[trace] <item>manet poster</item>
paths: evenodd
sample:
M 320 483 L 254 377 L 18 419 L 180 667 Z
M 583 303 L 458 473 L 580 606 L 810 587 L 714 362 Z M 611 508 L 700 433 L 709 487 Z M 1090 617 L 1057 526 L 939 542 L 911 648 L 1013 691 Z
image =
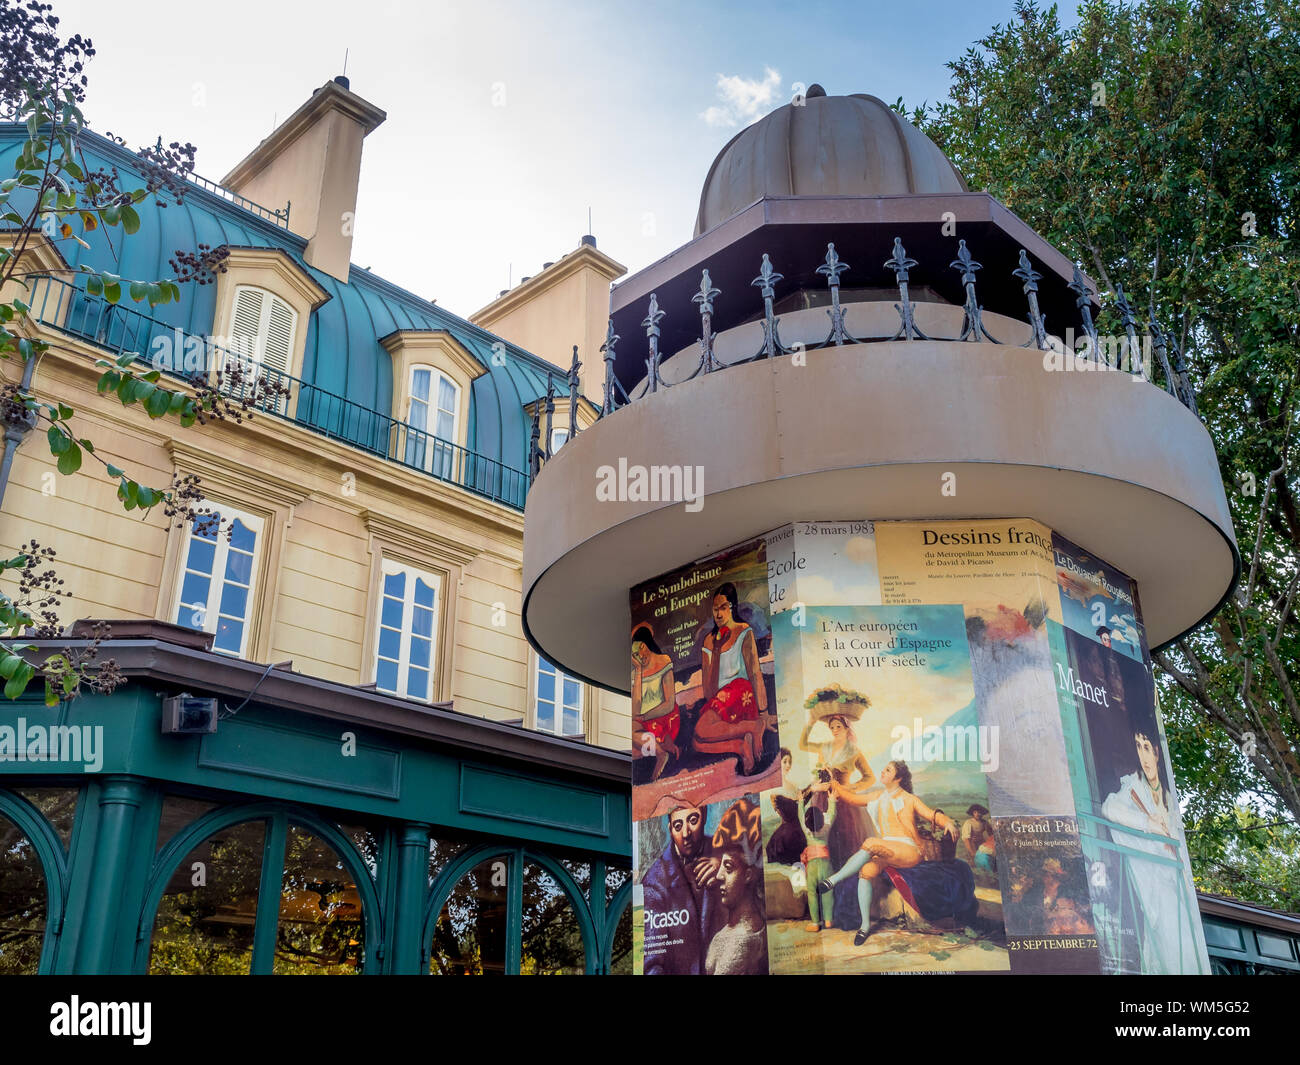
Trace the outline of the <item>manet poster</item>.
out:
M 1155 709 L 1153 681 L 1145 664 L 1074 630 L 1053 624 L 1054 673 L 1070 754 L 1070 775 L 1080 817 L 1081 845 L 1088 867 L 1088 884 L 1104 971 L 1114 973 L 1207 973 L 1208 960 L 1186 853 L 1186 843 L 1164 735 Z

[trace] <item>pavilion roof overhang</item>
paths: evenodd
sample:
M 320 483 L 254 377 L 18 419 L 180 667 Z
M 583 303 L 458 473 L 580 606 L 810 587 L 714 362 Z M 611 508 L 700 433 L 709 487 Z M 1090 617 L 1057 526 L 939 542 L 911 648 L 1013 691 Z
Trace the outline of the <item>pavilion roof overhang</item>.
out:
M 645 375 L 646 344 L 643 323 L 652 293 L 667 313 L 660 322 L 660 350 L 668 355 L 699 340 L 700 319 L 690 299 L 699 290 L 702 270 L 708 268 L 712 284 L 722 292 L 714 301 L 713 330 L 720 332 L 762 316 L 763 306 L 758 290 L 752 287 L 765 252 L 784 278 L 776 287 L 777 298 L 800 289 L 825 289 L 827 280 L 816 272 L 825 259 L 828 243 L 834 243 L 840 259 L 850 265 L 840 279 L 844 288 L 895 288 L 897 276 L 885 265 L 897 236 L 916 265 L 909 272 L 914 291 L 926 285 L 941 297 L 959 306 L 966 298 L 959 271 L 951 267 L 961 239 L 982 267 L 977 276 L 977 296 L 983 309 L 1017 318 L 1027 318 L 1028 307 L 1022 281 L 1013 276 L 1022 248 L 1041 275 L 1038 298 L 1048 332 L 1061 334 L 1069 324 L 1079 330 L 1078 294 L 1068 288 L 1075 265 L 988 193 L 974 192 L 957 194 L 766 197 L 611 288 L 611 323 L 617 336 L 615 373 L 629 392 Z M 1093 294 L 1092 309 L 1097 310 L 1095 283 L 1084 277 Z

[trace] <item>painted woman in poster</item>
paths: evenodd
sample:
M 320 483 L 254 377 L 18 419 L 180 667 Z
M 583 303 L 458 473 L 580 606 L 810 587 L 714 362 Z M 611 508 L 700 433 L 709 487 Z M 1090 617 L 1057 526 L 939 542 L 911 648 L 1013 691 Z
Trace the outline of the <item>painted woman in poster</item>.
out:
M 669 757 L 679 758 L 679 751 L 675 743 L 680 729 L 681 715 L 676 700 L 676 685 L 672 658 L 661 651 L 649 626 L 641 624 L 632 634 L 633 681 L 631 694 L 633 722 L 633 743 L 638 750 L 654 750 L 656 761 L 651 780 L 657 780 L 663 771 Z
M 866 791 L 875 784 L 875 775 L 857 744 L 851 721 L 858 719 L 870 703 L 868 698 L 834 684 L 816 692 L 805 703 L 808 716 L 798 742 L 799 749 L 817 756 L 814 781 L 835 782 L 856 792 Z M 837 804 L 826 837 L 831 867 L 838 868 L 851 859 L 868 837 L 876 832 L 866 808 L 849 804 Z M 857 929 L 861 924 L 857 891 L 851 883 L 835 890 L 828 902 L 834 923 L 846 930 Z M 818 721 L 824 722 L 830 734 L 830 741 L 815 742 L 810 738 Z
M 758 803 L 743 798 L 731 805 L 723 815 L 713 837 L 712 847 L 717 863 L 717 893 L 725 918 L 708 945 L 705 966 L 707 975 L 766 975 L 768 970 L 765 918 L 762 898 L 763 884 L 761 815 Z
M 861 925 L 854 939 L 855 946 L 860 946 L 869 937 L 874 880 L 889 870 L 907 870 L 917 866 L 923 861 L 917 821 L 931 822 L 956 840 L 959 828 L 952 819 L 931 809 L 912 792 L 912 774 L 905 761 L 895 760 L 886 765 L 880 776 L 880 788 L 861 794 L 832 781 L 817 788 L 829 787 L 838 802 L 867 808 L 880 834 L 865 840 L 857 854 L 835 873 L 817 886 L 819 892 L 829 892 L 836 885 L 856 876 Z M 976 906 L 973 877 L 968 875 L 968 890 L 958 892 L 957 905 L 948 907 L 952 912 L 944 916 L 974 917 Z M 918 896 L 916 900 L 923 916 L 932 908 Z
M 767 714 L 767 694 L 760 667 L 757 646 L 752 628 L 738 617 L 738 599 L 735 585 L 727 581 L 714 592 L 712 613 L 713 629 L 705 638 L 702 650 L 703 693 L 706 699 L 696 724 L 693 745 L 696 750 L 707 754 L 722 753 L 739 755 L 744 776 L 751 775 L 763 750 L 765 731 L 776 728 L 774 718 Z
M 1183 892 L 1183 872 L 1178 857 L 1178 833 L 1157 730 L 1139 714 L 1131 714 L 1130 721 L 1138 768 L 1120 777 L 1119 785 L 1102 803 L 1102 814 L 1107 820 L 1137 830 L 1142 836 L 1111 829 L 1110 834 L 1114 843 L 1155 856 L 1157 861 L 1126 858 L 1129 874 L 1140 885 L 1136 891 L 1143 918 L 1140 942 L 1142 972 L 1172 974 L 1187 971 L 1189 960 L 1195 957 L 1195 935 L 1184 908 L 1175 902 Z M 1170 842 L 1163 842 L 1151 836 L 1169 837 Z

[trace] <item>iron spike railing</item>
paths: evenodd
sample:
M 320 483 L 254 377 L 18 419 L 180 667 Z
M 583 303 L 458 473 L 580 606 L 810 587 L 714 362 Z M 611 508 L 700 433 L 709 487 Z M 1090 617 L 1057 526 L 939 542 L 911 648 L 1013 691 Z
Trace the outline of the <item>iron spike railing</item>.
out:
M 660 382 L 659 369 L 659 341 L 661 333 L 659 323 L 667 314 L 659 308 L 656 294 L 652 293 L 647 316 L 640 325 L 645 328 L 649 350 L 649 356 L 646 361 L 649 392 L 656 392 Z
M 759 287 L 764 306 L 763 329 L 764 333 L 763 346 L 758 354 L 770 359 L 778 353 L 784 353 L 788 350 L 782 344 L 779 338 L 779 318 L 774 316 L 775 285 L 785 277 L 774 269 L 767 253 L 763 253 L 759 274 L 750 284 Z
M 553 374 L 548 371 L 547 378 L 547 390 L 545 396 L 545 436 L 543 452 L 544 457 L 548 460 L 552 457 L 551 443 L 553 434 L 553 419 L 555 407 L 555 384 Z
M 1166 343 L 1163 331 L 1155 319 L 1150 319 L 1149 325 L 1153 348 L 1159 360 L 1165 379 L 1165 389 L 1177 399 L 1177 391 L 1173 372 L 1167 354 Z
M 605 373 L 604 392 L 599 416 L 603 417 L 613 413 L 617 406 L 616 387 L 621 388 L 615 373 L 614 366 L 616 359 L 616 345 L 620 338 L 614 331 L 612 316 L 608 322 L 606 339 L 601 348 L 605 364 Z
M 1098 342 L 1098 335 L 1091 313 L 1091 295 L 1079 266 L 1076 263 L 1073 267 L 1073 278 L 1067 287 L 1076 293 L 1076 307 L 1079 311 L 1083 331 L 1090 341 L 1092 356 L 1096 358 Z
M 828 243 L 826 256 L 823 264 L 816 269 L 816 273 L 826 276 L 833 306 L 827 312 L 831 319 L 831 330 L 823 346 L 832 342 L 837 346 L 842 346 L 846 340 L 854 342 L 845 329 L 844 318 L 839 299 L 840 276 L 850 268 L 848 264 L 841 261 L 833 243 Z
M 579 372 L 582 364 L 579 360 L 579 351 L 577 345 L 573 345 L 573 357 L 568 373 L 569 401 L 569 412 L 568 435 L 567 439 L 571 440 L 577 435 L 578 429 L 577 414 L 580 383 Z
M 692 298 L 692 302 L 698 304 L 701 318 L 701 362 L 695 373 L 701 372 L 708 374 L 719 367 L 714 358 L 713 343 L 715 336 L 712 330 L 713 301 L 722 292 L 713 286 L 708 269 L 704 268 L 698 292 Z
M 540 431 L 540 402 L 534 406 L 531 421 L 531 428 L 529 450 L 529 471 L 530 483 L 535 480 L 540 470 L 542 454 L 539 443 Z
M 1037 282 L 1043 276 L 1034 269 L 1025 250 L 1020 248 L 1019 257 L 1019 266 L 1012 274 L 1024 281 L 1023 290 L 1027 298 L 1029 309 L 1029 320 L 1032 330 L 1031 341 L 1022 346 L 1027 347 L 1031 344 L 1040 350 L 1046 348 L 1045 320 L 1039 309 L 1037 294 L 1038 290 Z
M 1126 351 L 1128 358 L 1128 365 L 1131 371 L 1135 365 L 1141 373 L 1143 367 L 1143 361 L 1141 357 L 1141 346 L 1138 340 L 1136 326 L 1137 320 L 1121 284 L 1116 283 L 1115 301 L 1127 339 Z
M 915 326 L 913 305 L 910 300 L 908 288 L 910 268 L 918 265 L 917 261 L 908 257 L 900 238 L 894 237 L 892 256 L 883 264 L 895 273 L 900 295 L 900 303 L 895 305 L 895 309 L 899 312 L 901 320 L 899 332 L 895 334 L 894 339 L 912 340 L 914 336 L 918 339 L 930 339 Z
M 641 323 L 647 336 L 646 380 L 629 394 L 617 377 L 615 347 L 618 340 L 611 317 L 603 351 L 606 367 L 604 395 L 598 417 L 604 417 L 643 394 L 683 383 L 699 375 L 802 349 L 804 345 L 787 346 L 781 341 L 775 307 L 776 284 L 786 279 L 774 268 L 767 253 L 762 254 L 759 274 L 751 282 L 762 298 L 762 344 L 749 356 L 724 363 L 717 356 L 713 303 L 720 294 L 704 269 L 699 289 L 692 298 L 701 315 L 700 357 L 691 374 L 668 382 L 662 376 L 663 363 L 661 322 L 666 314 L 652 293 L 646 318 Z M 910 270 L 919 264 L 908 256 L 899 237 L 885 266 L 894 272 L 900 299 L 894 306 L 900 318 L 899 330 L 893 335 L 857 340 L 848 330 L 845 307 L 840 301 L 841 276 L 851 268 L 840 257 L 833 243 L 828 243 L 825 259 L 814 271 L 825 278 L 831 296 L 830 331 L 822 343 L 807 345 L 807 350 L 851 344 L 904 339 L 1002 343 L 986 326 L 976 287 L 976 272 L 985 267 L 974 258 L 964 239 L 958 242 L 957 256 L 948 265 L 959 273 L 965 295 L 962 327 L 957 337 L 928 336 L 916 323 L 916 305 L 910 296 Z M 1153 321 L 1148 335 L 1159 353 L 1168 391 L 1195 414 L 1196 400 L 1186 365 L 1171 332 L 1164 331 Z M 1024 249 L 1020 250 L 1013 276 L 1021 281 L 1027 303 L 1030 338 L 1022 347 L 1043 350 L 1059 347 L 1061 342 L 1048 336 L 1038 294 L 1041 275 Z M 1092 313 L 1092 294 L 1077 264 L 1067 288 L 1074 293 L 1082 331 L 1088 338 L 1089 354 L 1100 359 L 1101 341 Z M 1141 352 L 1135 317 L 1122 287 L 1117 285 L 1115 301 L 1126 335 L 1122 344 L 1131 353 Z M 1138 371 L 1150 380 L 1150 369 Z
M 1199 416 L 1196 393 L 1190 379 L 1189 373 L 1174 331 L 1170 329 L 1166 334 L 1168 347 L 1172 355 L 1172 365 L 1175 376 L 1175 395 L 1194 415 Z
M 951 268 L 959 271 L 965 292 L 964 317 L 963 328 L 958 341 L 979 342 L 981 335 L 994 343 L 999 343 L 984 327 L 982 319 L 982 309 L 978 302 L 975 286 L 976 282 L 975 272 L 983 268 L 981 264 L 973 259 L 964 239 L 960 239 L 957 257 L 949 264 Z

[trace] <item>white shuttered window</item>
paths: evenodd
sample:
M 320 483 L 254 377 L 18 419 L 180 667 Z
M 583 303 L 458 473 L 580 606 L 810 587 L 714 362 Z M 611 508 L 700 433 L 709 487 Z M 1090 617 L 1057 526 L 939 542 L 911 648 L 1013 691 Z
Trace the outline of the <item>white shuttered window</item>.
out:
M 291 370 L 296 333 L 297 313 L 287 302 L 269 291 L 252 286 L 242 285 L 236 288 L 231 324 L 231 341 L 236 353 L 240 354 L 266 369 L 287 373 Z

